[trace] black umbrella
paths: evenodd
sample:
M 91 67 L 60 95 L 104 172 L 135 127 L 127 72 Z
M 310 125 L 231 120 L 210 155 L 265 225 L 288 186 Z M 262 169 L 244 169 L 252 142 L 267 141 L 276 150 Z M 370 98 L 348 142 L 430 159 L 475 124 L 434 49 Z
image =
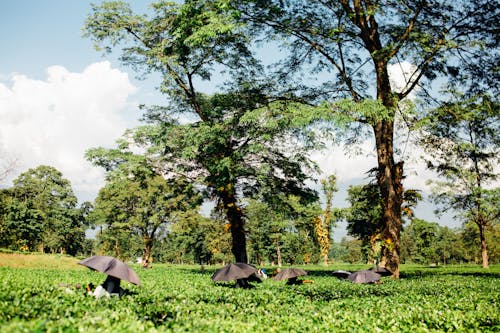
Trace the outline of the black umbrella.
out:
M 388 269 L 384 267 L 381 267 L 378 266 L 370 268 L 370 271 L 372 271 L 381 275 L 382 276 L 389 276 L 393 275 L 393 272 Z
M 131 268 L 125 263 L 113 257 L 105 256 L 92 256 L 77 263 L 84 266 L 85 266 L 111 276 L 121 279 L 140 286 L 140 280 L 138 276 L 132 268 Z
M 258 269 L 251 265 L 244 263 L 231 263 L 216 271 L 211 277 L 213 281 L 228 281 L 247 278 L 256 273 L 257 273 Z
M 272 278 L 275 280 L 281 280 L 295 278 L 299 276 L 307 275 L 307 272 L 302 269 L 296 268 L 287 268 L 283 269 L 277 274 Z
M 335 276 L 340 279 L 347 279 L 351 274 L 351 272 L 346 271 L 342 270 L 339 270 L 332 272 L 332 275 Z
M 381 277 L 381 275 L 372 271 L 368 270 L 364 270 L 356 272 L 355 272 L 349 275 L 348 280 L 349 280 L 354 283 L 373 283 L 379 281 Z

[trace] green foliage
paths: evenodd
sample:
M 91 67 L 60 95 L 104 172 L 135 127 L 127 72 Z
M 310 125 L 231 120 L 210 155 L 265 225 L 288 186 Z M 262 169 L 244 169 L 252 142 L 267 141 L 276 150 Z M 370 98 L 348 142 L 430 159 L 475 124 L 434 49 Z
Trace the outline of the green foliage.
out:
M 167 227 L 179 220 L 179 215 L 183 212 L 195 209 L 201 203 L 199 195 L 192 185 L 187 182 L 185 178 L 179 177 L 167 179 L 163 176 L 156 173 L 155 169 L 143 156 L 132 154 L 126 151 L 96 149 L 89 151 L 87 155 L 95 164 L 103 166 L 114 166 L 107 174 L 107 181 L 104 187 L 99 191 L 92 214 L 92 220 L 97 224 L 106 227 L 100 233 L 99 237 L 105 242 L 103 250 L 113 250 L 116 256 L 120 257 L 124 254 L 117 248 L 129 248 L 130 236 L 141 238 L 143 245 L 143 262 L 151 262 L 153 244 L 166 235 Z M 111 246 L 106 247 L 106 237 L 110 242 Z
M 161 262 L 212 264 L 222 262 L 231 261 L 230 250 L 230 235 L 224 222 L 217 219 L 207 218 L 191 212 L 188 212 L 180 215 L 178 220 L 172 226 L 167 236 L 163 241 L 162 251 L 158 253 L 158 257 L 163 257 Z
M 451 100 L 446 104 L 429 112 L 428 121 L 424 127 L 426 131 L 422 141 L 431 157 L 427 157 L 428 167 L 437 172 L 441 179 L 432 182 L 433 186 L 433 197 L 436 202 L 443 205 L 443 209 L 453 209 L 463 222 L 475 222 L 479 228 L 481 235 L 480 239 L 483 255 L 483 266 L 488 267 L 487 249 L 484 236 L 485 228 L 497 222 L 500 216 L 500 189 L 495 183 L 498 178 L 497 166 L 500 161 L 500 141 L 498 135 L 500 128 L 500 105 L 497 99 L 491 97 L 486 94 L 469 97 L 453 90 L 448 92 Z
M 61 251 L 74 255 L 82 249 L 85 235 L 85 218 L 84 209 L 77 208 L 77 199 L 73 192 L 70 182 L 64 178 L 62 174 L 54 168 L 49 166 L 39 166 L 23 173 L 13 181 L 13 187 L 2 191 L 2 204 L 1 218 L 3 227 L 0 231 L 2 234 L 3 244 L 14 249 L 35 250 L 57 252 Z
M 145 107 L 144 119 L 149 125 L 131 130 L 128 138 L 143 149 L 147 158 L 166 174 L 182 175 L 204 187 L 206 196 L 217 201 L 216 207 L 226 214 L 233 239 L 233 253 L 238 261 L 247 261 L 241 198 L 250 197 L 265 188 L 268 199 L 276 195 L 294 194 L 310 201 L 316 199 L 316 194 L 304 185 L 315 165 L 309 159 L 305 148 L 315 145 L 313 131 L 303 131 L 315 118 L 312 111 L 294 102 L 293 96 L 283 96 L 276 92 L 276 84 L 257 75 L 262 69 L 249 50 L 248 37 L 241 32 L 242 25 L 234 21 L 238 16 L 227 1 L 188 1 L 182 4 L 160 1 L 152 4 L 152 11 L 146 16 L 133 15 L 128 5 L 121 2 L 105 3 L 94 7 L 85 24 L 85 35 L 101 45 L 111 48 L 122 46 L 122 59 L 124 63 L 141 68 L 146 72 L 160 72 L 163 79 L 160 90 L 168 96 L 168 105 L 164 107 Z M 199 80 L 209 80 L 217 65 L 230 74 L 231 84 L 226 85 L 223 92 L 208 96 L 198 91 Z M 176 121 L 187 113 L 193 117 L 188 120 Z M 127 145 L 123 139 L 121 150 Z
M 377 152 L 377 168 L 382 208 L 381 221 L 384 237 L 393 244 L 386 257 L 396 276 L 399 263 L 399 242 L 402 223 L 400 215 L 403 201 L 402 180 L 404 175 L 403 161 L 397 161 L 398 141 L 394 139 L 402 137 L 401 130 L 406 131 L 408 127 L 397 125 L 402 118 L 407 126 L 420 116 L 406 99 L 419 90 L 423 99 L 432 103 L 441 103 L 439 95 L 427 93 L 432 83 L 439 78 L 464 87 L 469 91 L 490 91 L 492 96 L 498 96 L 498 31 L 496 22 L 500 9 L 488 0 L 460 1 L 451 0 L 406 2 L 402 1 L 314 1 L 248 0 L 231 2 L 232 8 L 240 12 L 240 20 L 247 24 L 248 35 L 255 37 L 258 44 L 266 47 L 271 40 L 285 50 L 271 67 L 286 85 L 301 92 L 308 102 L 322 105 L 321 109 L 331 111 L 327 119 L 341 125 L 342 135 L 349 131 L 346 142 L 349 148 L 366 137 L 361 134 L 373 135 Z M 399 88 L 391 82 L 391 67 L 407 62 L 414 68 L 404 75 L 404 82 Z
M 351 186 L 348 190 L 348 199 L 351 205 L 348 209 L 346 216 L 346 219 L 348 223 L 347 229 L 350 235 L 359 237 L 361 239 L 366 243 L 370 243 L 370 238 L 380 233 L 384 224 L 381 219 L 382 213 L 381 199 L 378 187 L 374 184 L 367 184 L 369 185 L 357 186 Z
M 368 261 L 367 254 L 366 246 L 364 246 L 362 240 L 350 237 L 343 237 L 339 243 L 334 243 L 331 252 L 330 250 L 330 255 L 334 260 L 338 262 L 342 262 L 354 264 L 364 263 Z
M 274 263 L 279 265 L 287 264 L 317 262 L 317 258 L 319 258 L 319 245 L 314 230 L 314 220 L 322 211 L 317 203 L 303 206 L 298 198 L 290 195 L 288 198 L 280 199 L 280 206 L 273 208 L 268 204 L 264 202 L 256 200 L 249 200 L 245 208 L 245 214 L 247 218 L 248 237 L 251 259 L 256 262 L 269 264 Z
M 369 331 L 412 332 L 496 332 L 500 327 L 500 318 L 497 297 L 500 291 L 498 281 L 500 272 L 497 266 L 486 272 L 470 267 L 428 268 L 421 266 L 402 266 L 402 280 L 385 279 L 383 285 L 357 285 L 332 277 L 329 272 L 338 269 L 357 270 L 364 266 L 332 266 L 326 271 L 324 267 L 307 266 L 308 276 L 315 283 L 293 286 L 269 279 L 250 290 L 233 289 L 229 284 L 215 285 L 209 277 L 217 267 L 209 267 L 204 273 L 196 266 L 171 266 L 155 265 L 153 269 L 143 270 L 135 267 L 144 285 L 140 288 L 124 282 L 125 297 L 98 300 L 84 294 L 82 289 L 58 287 L 59 283 L 75 284 L 100 283 L 105 279 L 103 274 L 87 270 L 28 269 L 0 268 L 0 330 L 7 333 L 25 331 L 58 332 L 62 331 L 111 332 L 177 332 L 181 331 L 200 332 L 284 332 L 321 330 L 327 332 L 339 331 L 364 332 Z

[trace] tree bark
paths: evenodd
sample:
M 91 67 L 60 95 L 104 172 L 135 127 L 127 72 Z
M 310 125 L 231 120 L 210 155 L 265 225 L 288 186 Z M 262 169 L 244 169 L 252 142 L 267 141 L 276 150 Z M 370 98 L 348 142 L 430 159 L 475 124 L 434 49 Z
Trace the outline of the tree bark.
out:
M 232 252 L 235 258 L 236 262 L 240 262 L 247 263 L 248 261 L 246 247 L 246 236 L 244 228 L 244 221 L 242 212 L 238 205 L 237 199 L 234 194 L 230 191 L 223 191 L 220 193 L 220 197 L 222 200 L 224 209 L 226 210 L 226 215 L 227 219 L 230 224 L 230 228 L 232 237 Z
M 481 251 L 482 259 L 482 267 L 485 268 L 489 268 L 489 259 L 487 250 L 487 246 L 485 236 L 485 228 L 484 224 L 478 224 L 480 232 Z
M 282 260 L 281 251 L 279 243 L 279 238 L 275 238 L 277 239 L 275 241 L 276 245 L 277 261 L 278 267 L 282 267 Z
M 383 211 L 384 228 L 382 232 L 384 243 L 382 252 L 383 256 L 382 262 L 385 262 L 385 267 L 393 272 L 393 277 L 399 278 L 400 250 L 401 214 L 402 197 L 403 189 L 402 185 L 403 171 L 403 163 L 394 163 L 393 152 L 393 122 L 385 120 L 378 123 L 374 127 L 374 131 L 376 142 L 378 162 L 378 168 L 377 181 L 381 192 Z
M 149 268 L 150 266 L 152 256 L 153 240 L 149 237 L 144 237 L 143 242 L 144 240 L 144 245 L 142 259 L 142 267 L 145 268 Z

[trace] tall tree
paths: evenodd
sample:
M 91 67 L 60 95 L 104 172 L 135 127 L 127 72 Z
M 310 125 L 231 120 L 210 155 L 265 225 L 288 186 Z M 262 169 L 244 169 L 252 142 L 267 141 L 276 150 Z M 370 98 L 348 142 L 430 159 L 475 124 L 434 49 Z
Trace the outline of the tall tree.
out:
M 427 264 L 431 262 L 437 262 L 437 248 L 438 246 L 437 241 L 439 229 L 439 225 L 436 223 L 431 223 L 417 218 L 412 220 L 410 224 L 404 228 L 403 234 L 404 234 L 402 245 L 407 248 L 404 251 L 406 255 L 405 262 L 412 262 L 422 264 Z
M 160 90 L 168 96 L 168 107 L 146 107 L 145 120 L 149 124 L 131 131 L 131 137 L 146 150 L 146 155 L 156 162 L 157 167 L 165 175 L 184 175 L 204 186 L 206 197 L 217 200 L 217 207 L 224 212 L 230 227 L 232 238 L 232 251 L 236 261 L 247 262 L 246 239 L 241 197 L 256 193 L 264 185 L 271 189 L 270 196 L 282 193 L 292 193 L 315 199 L 315 193 L 305 187 L 304 182 L 309 176 L 303 168 L 313 167 L 305 154 L 304 145 L 294 145 L 292 134 L 304 125 L 298 119 L 305 109 L 291 109 L 292 103 L 275 92 L 273 82 L 260 81 L 255 74 L 262 69 L 254 60 L 246 44 L 246 40 L 232 18 L 219 15 L 225 4 L 194 1 L 187 1 L 183 4 L 162 2 L 153 3 L 151 17 L 133 15 L 128 5 L 121 2 L 110 2 L 94 7 L 86 22 L 85 31 L 97 44 L 113 46 L 124 45 L 122 59 L 125 63 L 141 68 L 146 72 L 155 71 L 161 74 L 163 79 Z M 209 80 L 216 65 L 228 71 L 233 80 L 226 92 L 208 96 L 201 93 L 197 88 L 202 80 Z M 177 121 L 180 115 L 186 116 L 181 124 Z M 287 151 L 283 149 L 285 143 L 290 143 Z
M 451 0 L 435 1 L 431 0 L 403 1 L 341 0 L 337 1 L 321 0 L 272 0 L 266 1 L 256 0 L 236 1 L 220 0 L 239 14 L 238 18 L 249 25 L 251 34 L 262 43 L 264 39 L 282 42 L 285 60 L 279 63 L 282 69 L 279 75 L 283 82 L 298 81 L 311 89 L 304 89 L 304 95 L 317 102 L 326 101 L 334 117 L 348 124 L 348 129 L 356 129 L 354 139 L 360 139 L 360 128 L 371 129 L 376 146 L 378 166 L 377 181 L 382 199 L 382 231 L 384 239 L 389 239 L 392 245 L 384 250 L 388 266 L 395 276 L 399 276 L 399 263 L 401 220 L 401 206 L 403 202 L 403 160 L 398 160 L 396 140 L 400 135 L 398 121 L 412 119 L 411 109 L 402 107 L 401 102 L 419 87 L 425 93 L 433 80 L 439 77 L 455 77 L 464 68 L 475 74 L 476 86 L 489 87 L 498 83 L 498 34 L 497 23 L 500 7 L 488 0 L 476 0 L 460 1 Z M 405 82 L 399 90 L 391 86 L 389 67 L 401 65 L 404 61 L 413 65 L 413 69 L 405 75 Z M 327 77 L 324 84 L 315 84 L 305 80 L 317 77 Z M 338 98 L 349 98 L 349 103 L 332 103 Z
M 101 166 L 109 166 L 113 164 L 114 168 L 108 172 L 106 185 L 98 192 L 93 213 L 101 219 L 101 224 L 114 229 L 122 230 L 129 234 L 135 234 L 143 241 L 142 262 L 144 267 L 148 267 L 151 262 L 153 246 L 160 238 L 165 236 L 167 228 L 178 220 L 180 212 L 195 210 L 201 202 L 200 197 L 191 184 L 187 184 L 185 179 L 178 177 L 167 181 L 163 176 L 156 174 L 144 157 L 135 155 L 127 151 L 110 150 L 98 149 L 90 149 L 87 153 L 88 159 Z
M 479 229 L 479 235 L 483 267 L 487 268 L 489 264 L 486 237 L 486 228 L 499 220 L 500 212 L 500 188 L 495 186 L 498 175 L 497 167 L 500 160 L 500 103 L 486 95 L 468 98 L 462 94 L 454 92 L 451 100 L 447 104 L 435 109 L 430 113 L 423 142 L 428 153 L 427 159 L 429 168 L 436 171 L 442 179 L 433 182 L 434 186 L 434 200 L 443 205 L 443 210 L 452 209 L 459 213 L 459 217 L 465 222 L 474 222 Z
M 314 219 L 315 225 L 315 229 L 320 246 L 321 250 L 321 255 L 323 259 L 325 265 L 328 265 L 328 255 L 331 246 L 330 239 L 331 228 L 334 227 L 334 223 L 331 221 L 334 213 L 332 210 L 332 204 L 334 193 L 338 191 L 336 183 L 336 175 L 331 175 L 326 178 L 320 181 L 322 186 L 323 193 L 326 201 L 322 216 L 319 216 Z M 337 219 L 333 219 L 335 221 Z
M 224 239 L 224 229 L 217 221 L 211 218 L 204 217 L 194 211 L 188 211 L 178 215 L 178 218 L 169 231 L 167 238 L 163 239 L 167 242 L 163 248 L 174 255 L 174 261 L 181 262 L 197 263 L 201 265 L 218 262 L 215 256 L 219 251 L 220 247 L 214 245 L 220 242 L 227 241 L 227 245 L 230 243 L 228 239 Z
M 34 251 L 34 246 L 38 246 L 41 251 L 48 250 L 54 252 L 76 253 L 83 243 L 85 233 L 83 213 L 77 206 L 77 200 L 69 181 L 63 177 L 62 173 L 53 167 L 42 165 L 24 172 L 13 181 L 13 186 L 9 191 L 12 199 L 7 209 L 7 222 L 8 230 L 17 236 L 17 241 L 24 240 L 30 249 Z
M 386 238 L 384 234 L 383 207 L 383 199 L 380 193 L 379 187 L 374 183 L 356 186 L 350 186 L 348 190 L 348 200 L 351 206 L 345 209 L 344 216 L 348 224 L 347 228 L 349 235 L 356 237 L 362 240 L 364 246 L 370 248 L 369 253 L 377 265 L 380 260 L 382 266 L 387 267 L 387 262 L 383 255 L 383 249 L 392 249 L 393 246 L 392 239 Z M 412 190 L 408 190 L 404 192 L 402 211 L 406 217 L 412 217 L 414 209 L 422 197 L 418 191 Z

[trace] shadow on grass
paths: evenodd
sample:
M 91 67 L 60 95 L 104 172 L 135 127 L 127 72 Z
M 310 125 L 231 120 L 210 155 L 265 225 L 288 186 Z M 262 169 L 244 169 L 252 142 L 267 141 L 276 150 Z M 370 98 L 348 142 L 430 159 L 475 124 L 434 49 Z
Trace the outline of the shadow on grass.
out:
M 473 272 L 469 271 L 448 270 L 431 269 L 433 270 L 419 270 L 407 272 L 400 272 L 400 278 L 409 278 L 407 279 L 416 278 L 434 276 L 466 276 L 481 277 L 485 277 L 500 278 L 500 273 L 492 271 L 477 271 Z
M 403 269 L 400 273 L 400 279 L 407 279 L 434 276 L 462 276 L 485 277 L 500 278 L 500 271 L 477 268 L 476 267 L 472 268 L 432 266 L 424 267 L 420 268 L 412 268 L 407 270 Z M 338 270 L 338 267 L 334 267 L 326 269 L 318 269 L 314 267 L 299 266 L 306 271 L 308 277 L 327 277 L 338 278 L 332 275 L 334 271 Z M 186 268 L 185 270 L 191 273 L 204 275 L 209 277 L 217 271 L 219 267 L 206 267 L 202 268 Z M 352 269 L 344 267 L 342 269 L 352 272 L 369 269 L 373 266 L 353 265 Z M 262 267 L 265 268 L 270 279 L 277 271 L 277 267 Z

